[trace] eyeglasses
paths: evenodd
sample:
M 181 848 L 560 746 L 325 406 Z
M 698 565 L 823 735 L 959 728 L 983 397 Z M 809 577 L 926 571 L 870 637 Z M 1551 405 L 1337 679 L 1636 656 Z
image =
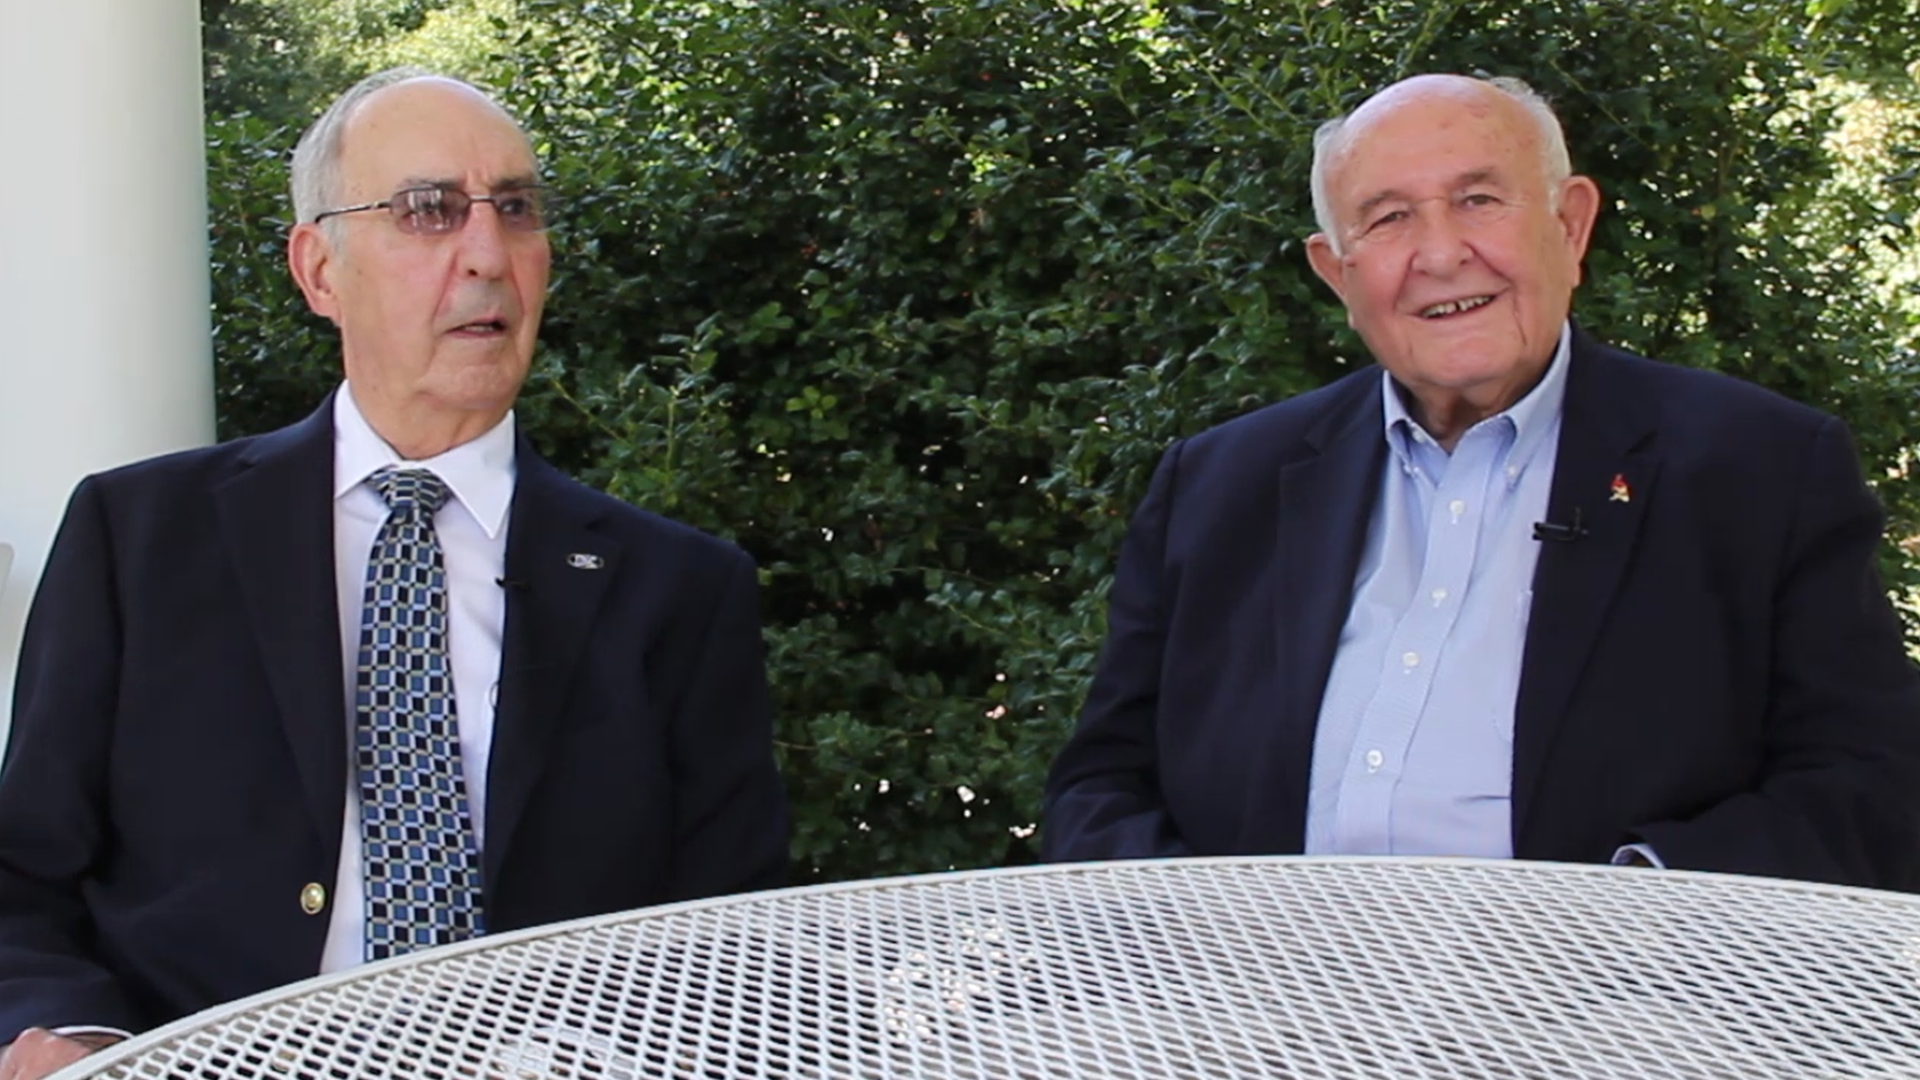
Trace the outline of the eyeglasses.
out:
M 315 224 L 332 216 L 382 209 L 388 209 L 396 226 L 403 234 L 436 235 L 458 231 L 467 223 L 473 203 L 492 203 L 502 226 L 511 231 L 533 232 L 546 229 L 550 223 L 552 200 L 546 188 L 536 185 L 508 188 L 489 195 L 471 195 L 454 186 L 428 185 L 402 189 L 386 200 L 328 210 L 314 215 Z

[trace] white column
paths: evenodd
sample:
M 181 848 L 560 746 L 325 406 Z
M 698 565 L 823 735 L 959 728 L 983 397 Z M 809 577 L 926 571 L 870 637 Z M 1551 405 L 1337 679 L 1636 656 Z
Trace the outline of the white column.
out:
M 213 409 L 198 5 L 195 0 L 36 0 L 6 4 L 0 39 L 0 383 L 0 541 L 16 549 L 11 572 L 0 584 L 0 728 L 9 720 L 20 629 L 54 532 L 74 484 L 88 473 L 166 451 L 212 441 Z

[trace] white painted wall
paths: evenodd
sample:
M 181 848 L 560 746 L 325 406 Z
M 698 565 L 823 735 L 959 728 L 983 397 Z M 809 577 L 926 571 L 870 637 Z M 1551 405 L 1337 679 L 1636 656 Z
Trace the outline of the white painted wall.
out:
M 37 0 L 5 3 L 0 28 L 0 330 L 0 541 L 16 549 L 12 567 L 0 584 L 0 732 L 8 724 L 21 625 L 55 530 L 75 482 L 91 472 L 213 439 L 213 411 L 198 4 L 193 0 Z

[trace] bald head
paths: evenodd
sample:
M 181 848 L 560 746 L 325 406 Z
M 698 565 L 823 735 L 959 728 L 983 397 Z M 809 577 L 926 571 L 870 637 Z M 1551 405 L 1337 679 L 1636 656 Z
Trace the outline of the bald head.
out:
M 1347 154 L 1383 121 L 1406 110 L 1454 107 L 1465 113 L 1486 116 L 1504 114 L 1513 120 L 1515 129 L 1530 133 L 1540 162 L 1541 176 L 1551 194 L 1557 192 L 1560 182 L 1572 174 L 1571 164 L 1560 123 L 1545 99 L 1522 80 L 1505 77 L 1485 79 L 1449 74 L 1423 74 L 1399 81 L 1376 93 L 1348 115 L 1325 122 L 1316 132 L 1310 182 L 1312 202 L 1318 229 L 1330 239 L 1337 252 L 1342 245 L 1335 225 L 1329 178 Z

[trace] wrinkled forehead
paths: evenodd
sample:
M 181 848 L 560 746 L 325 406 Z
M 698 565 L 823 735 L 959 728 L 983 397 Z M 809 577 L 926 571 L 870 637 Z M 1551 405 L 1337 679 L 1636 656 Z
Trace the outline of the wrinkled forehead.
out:
M 1432 194 L 1460 184 L 1495 179 L 1523 182 L 1539 153 L 1538 133 L 1521 104 L 1495 89 L 1470 80 L 1438 79 L 1398 84 L 1368 100 L 1345 121 L 1327 152 L 1328 187 L 1336 205 L 1351 206 L 1377 198 L 1383 192 L 1420 189 Z
M 471 87 L 445 80 L 423 78 L 395 84 L 370 96 L 353 114 L 343 130 L 340 162 L 342 183 L 350 197 L 371 197 L 416 184 L 451 183 L 479 193 L 510 184 L 532 182 L 538 168 L 526 135 L 500 107 Z

